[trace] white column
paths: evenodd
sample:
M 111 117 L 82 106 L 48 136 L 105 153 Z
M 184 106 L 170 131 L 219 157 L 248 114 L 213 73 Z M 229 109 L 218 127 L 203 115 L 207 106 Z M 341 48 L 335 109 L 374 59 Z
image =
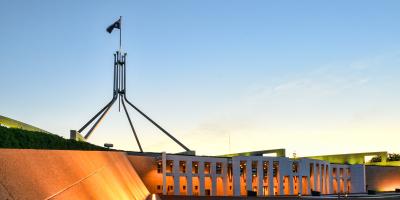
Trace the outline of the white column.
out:
M 199 161 L 198 164 L 198 169 L 199 185 L 199 192 L 200 196 L 204 196 L 205 194 L 205 183 L 204 166 L 204 161 Z
M 322 186 L 321 189 L 322 187 L 321 192 L 324 194 L 328 193 L 326 191 L 326 166 L 327 166 L 324 162 L 323 167 L 323 169 L 321 175 L 322 173 L 322 177 L 321 184 Z
M 311 183 L 311 172 L 310 174 L 311 168 L 311 163 L 309 162 L 307 162 L 307 169 L 308 169 L 306 173 L 307 175 L 307 193 L 310 194 L 311 194 L 311 188 L 312 190 Z
M 173 171 L 174 187 L 174 195 L 180 195 L 180 180 L 179 163 L 179 159 L 174 159 L 173 162 Z
M 323 176 L 322 165 L 324 164 L 320 163 L 319 166 L 319 190 L 322 194 L 323 192 Z
M 162 185 L 163 189 L 163 195 L 167 195 L 167 191 L 166 176 L 166 164 L 167 166 L 166 157 L 166 152 L 162 152 L 162 177 L 163 187 Z
M 225 196 L 227 195 L 228 185 L 228 163 L 226 162 L 222 162 L 222 171 L 223 187 L 223 195 Z
M 217 194 L 217 184 L 216 167 L 216 162 L 214 161 L 210 163 L 211 170 L 210 168 L 211 176 L 211 196 L 216 196 Z
M 271 159 L 267 162 L 269 163 L 268 166 L 268 184 L 269 196 L 273 196 L 274 194 L 274 182 L 273 177 L 274 179 L 273 172 L 273 160 Z
M 278 178 L 279 184 L 279 194 L 282 195 L 284 194 L 283 183 L 284 178 L 283 177 L 283 169 L 285 165 L 285 163 L 281 160 L 279 160 L 278 174 L 279 180 Z
M 328 194 L 329 192 L 329 187 L 328 189 L 329 183 L 328 184 L 329 177 L 328 168 L 328 164 L 326 164 L 325 167 L 325 173 L 324 171 L 325 175 L 324 184 L 325 190 L 325 194 Z
M 336 171 L 337 173 L 336 179 L 337 181 L 337 192 L 340 193 L 340 177 L 341 179 L 340 172 L 340 167 L 337 167 Z
M 262 159 L 258 159 L 257 164 L 257 177 L 258 179 L 257 183 L 258 183 L 257 189 L 258 189 L 257 195 L 259 196 L 263 196 L 264 195 L 263 192 L 263 185 L 264 187 L 263 180 L 264 180 L 263 173 L 263 161 Z
M 344 193 L 345 193 L 349 192 L 347 190 L 347 168 L 343 168 L 343 173 L 344 187 Z
M 294 195 L 294 182 L 293 177 L 295 176 L 292 175 L 292 171 L 289 176 L 289 193 L 290 195 Z
M 246 160 L 246 190 L 248 191 L 252 191 L 252 160 Z
M 316 165 L 316 163 L 315 161 L 313 166 L 314 168 L 313 172 L 315 173 L 313 173 L 314 177 L 314 181 L 313 190 L 315 191 L 319 190 L 317 189 L 318 187 L 317 188 L 318 182 L 318 169 Z
M 190 160 L 186 160 L 186 176 L 187 188 L 186 186 L 187 190 L 187 195 L 192 195 L 192 191 L 193 185 L 192 180 L 193 182 L 192 175 L 192 159 L 188 159 Z
M 237 159 L 233 158 L 232 161 L 233 179 L 233 195 L 236 196 L 240 196 L 241 192 L 240 175 L 240 159 Z
M 333 175 L 332 171 L 333 173 L 332 165 L 329 165 L 328 172 L 329 173 L 328 177 L 329 187 L 328 185 L 329 190 L 328 192 L 329 194 L 333 194 Z
M 300 173 L 298 173 L 298 183 L 299 181 L 298 193 L 302 194 L 303 189 L 302 186 L 303 188 L 302 183 L 302 174 Z

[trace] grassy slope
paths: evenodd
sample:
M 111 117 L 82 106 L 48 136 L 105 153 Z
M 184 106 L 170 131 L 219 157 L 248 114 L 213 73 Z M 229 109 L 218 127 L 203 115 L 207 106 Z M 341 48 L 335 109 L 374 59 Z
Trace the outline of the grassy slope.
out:
M 65 139 L 57 135 L 40 132 L 35 131 L 31 131 L 15 128 L 8 128 L 0 126 L 0 148 L 11 148 L 34 149 L 47 149 L 70 150 L 107 150 L 105 148 L 91 144 L 86 142 L 82 142 L 73 140 Z
M 41 129 L 33 126 L 16 120 L 3 116 L 0 115 L 0 125 L 2 125 L 11 128 L 19 128 L 24 130 L 33 131 L 48 133 L 48 132 Z

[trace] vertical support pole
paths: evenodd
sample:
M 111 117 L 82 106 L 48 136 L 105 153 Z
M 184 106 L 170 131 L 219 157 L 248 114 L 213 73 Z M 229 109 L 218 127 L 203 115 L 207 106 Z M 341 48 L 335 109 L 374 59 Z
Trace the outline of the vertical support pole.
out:
M 299 173 L 298 180 L 299 185 L 298 190 L 298 194 L 304 194 L 302 193 L 303 189 L 303 185 L 302 183 L 303 181 L 303 177 L 301 173 Z
M 253 191 L 252 188 L 252 160 L 249 159 L 252 157 L 248 158 L 247 157 L 246 164 L 246 190 L 249 191 Z
M 187 190 L 187 195 L 191 196 L 192 194 L 193 183 L 192 182 L 193 178 L 192 177 L 192 161 L 193 161 L 190 156 L 190 159 L 187 159 L 186 162 L 186 168 L 187 166 L 186 173 L 186 177 L 187 187 L 186 192 Z
M 345 193 L 349 192 L 347 190 L 347 168 L 343 168 L 343 181 L 344 179 L 343 184 L 344 184 L 344 188 L 343 192 Z
M 223 195 L 226 196 L 227 196 L 228 182 L 228 162 L 226 161 L 224 162 L 222 162 L 222 168 L 223 172 L 222 170 L 223 186 Z
M 216 196 L 217 194 L 217 181 L 216 166 L 216 162 L 214 161 L 213 160 L 210 164 L 211 181 L 211 196 Z
M 334 189 L 333 188 L 333 172 L 332 165 L 329 164 L 328 173 L 329 173 L 328 177 L 329 175 L 328 182 L 329 182 L 328 186 L 329 190 L 328 192 L 329 194 L 333 194 Z
M 264 196 L 263 191 L 264 182 L 263 184 L 264 177 L 263 174 L 263 161 L 261 156 L 259 159 L 258 157 L 257 164 L 257 177 L 258 179 L 257 184 L 258 182 L 257 189 L 258 189 L 257 194 L 259 196 Z
M 319 190 L 322 194 L 323 192 L 323 166 L 322 168 L 323 164 L 324 163 L 320 163 L 319 166 Z
M 198 169 L 199 185 L 199 190 L 200 196 L 204 196 L 205 194 L 205 183 L 204 166 L 204 161 L 199 161 L 198 164 Z
M 125 95 L 126 92 L 126 59 L 127 53 L 125 53 L 123 58 L 124 68 L 124 80 L 123 91 Z
M 123 48 L 122 47 L 122 41 L 121 43 L 122 39 L 122 17 L 121 15 L 119 20 L 120 24 L 120 28 L 119 26 L 120 31 L 119 44 L 119 49 Z
M 284 178 L 283 175 L 283 169 L 285 165 L 282 160 L 279 160 L 278 174 L 279 180 L 278 179 L 279 183 L 279 194 L 282 195 L 284 194 L 283 183 Z
M 289 180 L 289 195 L 294 195 L 294 175 L 293 177 L 292 173 L 290 173 L 289 178 L 288 182 Z
M 233 195 L 236 196 L 240 196 L 241 194 L 241 185 L 240 176 L 241 178 L 240 169 L 240 157 L 233 157 L 232 160 L 233 180 Z
M 336 170 L 336 174 L 337 188 L 337 193 L 340 193 L 340 187 L 341 189 L 340 184 L 340 178 L 341 180 L 340 172 L 340 167 L 337 167 Z
M 114 52 L 114 72 L 113 87 L 113 95 L 116 95 L 116 91 L 117 85 L 116 87 L 117 83 L 116 85 L 117 78 L 116 76 L 117 70 L 117 66 L 116 55 Z
M 180 195 L 180 178 L 179 165 L 179 161 L 181 160 L 174 158 L 173 163 L 173 171 L 174 187 L 174 195 Z
M 268 188 L 269 192 L 268 190 L 268 195 L 271 196 L 275 195 L 274 190 L 274 182 L 273 177 L 274 179 L 273 168 L 273 161 L 274 160 L 270 159 L 268 161 Z
M 162 173 L 163 189 L 162 187 L 163 191 L 163 195 L 167 195 L 167 187 L 166 172 L 166 164 L 167 166 L 166 158 L 167 160 L 166 152 L 162 152 Z
M 314 162 L 313 168 L 314 168 L 313 172 L 314 178 L 313 190 L 315 191 L 319 190 L 317 189 L 318 179 L 318 169 L 316 165 L 318 163 Z

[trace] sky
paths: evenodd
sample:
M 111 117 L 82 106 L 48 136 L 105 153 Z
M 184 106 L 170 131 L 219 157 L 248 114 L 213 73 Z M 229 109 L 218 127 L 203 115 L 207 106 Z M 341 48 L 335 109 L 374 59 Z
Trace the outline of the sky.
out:
M 288 157 L 295 153 L 300 156 L 378 151 L 400 152 L 400 50 L 400 1 L 385 1 L 354 0 L 322 1 L 318 0 L 286 1 L 191 0 L 107 1 L 48 0 L 36 1 L 0 0 L 0 114 L 41 128 L 67 138 L 71 129 L 78 130 L 112 98 L 113 53 L 118 47 L 118 31 L 108 35 L 105 28 L 123 15 L 122 30 L 123 49 L 127 52 L 127 98 L 187 146 L 201 155 L 214 155 L 267 149 L 286 148 Z M 88 141 L 95 144 L 113 143 L 115 148 L 137 151 L 137 146 L 124 113 L 117 110 L 119 105 L 115 105 Z M 130 113 L 144 151 L 182 152 L 181 148 L 130 108 Z

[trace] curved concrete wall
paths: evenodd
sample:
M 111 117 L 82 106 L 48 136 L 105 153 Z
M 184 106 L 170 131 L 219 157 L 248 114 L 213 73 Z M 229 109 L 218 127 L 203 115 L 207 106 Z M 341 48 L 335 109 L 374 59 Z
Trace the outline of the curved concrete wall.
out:
M 137 200 L 145 199 L 150 193 L 128 160 L 125 153 L 119 152 L 95 151 L 48 150 L 12 149 L 0 149 L 0 199 L 139 199 Z

